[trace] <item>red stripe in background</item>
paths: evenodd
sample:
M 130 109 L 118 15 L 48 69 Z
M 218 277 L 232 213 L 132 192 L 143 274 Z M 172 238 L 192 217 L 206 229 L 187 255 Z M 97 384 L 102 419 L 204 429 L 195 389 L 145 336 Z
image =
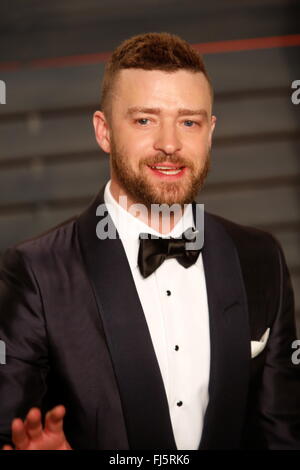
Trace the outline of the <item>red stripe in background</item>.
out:
M 209 54 L 261 49 L 278 48 L 294 46 L 300 46 L 300 34 L 296 34 L 294 35 L 276 36 L 268 37 L 220 41 L 195 44 L 191 45 L 202 54 Z M 112 52 L 104 52 L 102 53 L 97 53 L 76 55 L 60 57 L 24 61 L 0 62 L 0 71 L 6 71 L 15 70 L 21 68 L 44 68 L 87 65 L 106 62 Z
M 221 41 L 206 43 L 202 43 L 193 45 L 200 53 L 205 54 L 218 53 L 261 49 L 276 48 L 294 46 L 300 45 L 300 34 L 294 34 L 296 35 L 277 36 L 257 38 L 234 40 Z

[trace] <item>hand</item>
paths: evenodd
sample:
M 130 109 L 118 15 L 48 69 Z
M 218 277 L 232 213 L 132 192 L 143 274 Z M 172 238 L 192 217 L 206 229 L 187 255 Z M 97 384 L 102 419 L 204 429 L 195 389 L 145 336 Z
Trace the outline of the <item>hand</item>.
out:
M 43 430 L 41 419 L 41 412 L 39 408 L 31 408 L 28 413 L 24 422 L 19 418 L 15 418 L 12 422 L 12 440 L 15 446 L 15 449 L 9 445 L 3 445 L 2 450 L 72 450 L 72 449 L 66 439 L 63 429 L 63 420 L 66 410 L 63 405 L 58 405 L 46 413 L 45 420 L 45 426 Z

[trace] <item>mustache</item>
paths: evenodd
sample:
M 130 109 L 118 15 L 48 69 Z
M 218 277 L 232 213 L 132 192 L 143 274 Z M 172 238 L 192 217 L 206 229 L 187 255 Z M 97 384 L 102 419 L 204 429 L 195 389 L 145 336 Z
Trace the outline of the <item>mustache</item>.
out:
M 175 155 L 168 155 L 168 156 L 161 154 L 160 154 L 155 155 L 155 156 L 143 159 L 140 163 L 141 165 L 145 164 L 151 166 L 157 165 L 161 163 L 170 163 L 175 164 L 179 166 L 182 166 L 189 167 L 194 165 L 191 162 L 186 160 L 185 158 L 179 157 Z

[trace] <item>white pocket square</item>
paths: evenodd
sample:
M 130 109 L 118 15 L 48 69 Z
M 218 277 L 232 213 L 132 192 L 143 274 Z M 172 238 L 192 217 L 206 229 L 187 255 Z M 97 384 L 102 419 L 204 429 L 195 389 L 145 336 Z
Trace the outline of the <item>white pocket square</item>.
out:
M 251 358 L 253 358 L 255 357 L 262 352 L 266 345 L 268 338 L 269 338 L 270 328 L 267 328 L 265 332 L 259 341 L 251 341 Z

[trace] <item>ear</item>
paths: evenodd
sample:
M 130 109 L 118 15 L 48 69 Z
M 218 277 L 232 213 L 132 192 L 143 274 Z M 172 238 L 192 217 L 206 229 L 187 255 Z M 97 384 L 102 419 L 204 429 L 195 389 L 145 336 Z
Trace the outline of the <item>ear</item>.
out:
M 212 137 L 215 127 L 217 119 L 216 116 L 212 115 L 211 118 L 211 125 L 209 133 L 209 145 L 211 148 L 212 141 Z
M 110 132 L 108 123 L 103 112 L 99 111 L 96 111 L 93 116 L 93 123 L 95 132 L 95 136 L 98 143 L 104 152 L 109 153 L 110 153 Z

